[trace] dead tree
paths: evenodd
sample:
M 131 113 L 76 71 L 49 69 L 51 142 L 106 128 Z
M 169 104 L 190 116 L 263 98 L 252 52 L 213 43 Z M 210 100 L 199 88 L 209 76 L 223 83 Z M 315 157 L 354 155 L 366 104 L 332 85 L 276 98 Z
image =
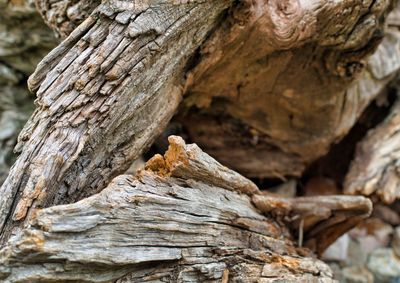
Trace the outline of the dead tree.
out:
M 134 160 L 148 148 L 173 118 L 181 123 L 191 139 L 222 163 L 249 177 L 280 177 L 300 176 L 310 163 L 328 152 L 330 146 L 345 136 L 370 102 L 376 98 L 394 78 L 400 66 L 399 32 L 396 27 L 396 14 L 387 18 L 396 1 L 383 0 L 369 1 L 226 0 L 152 1 L 38 1 L 37 5 L 45 19 L 65 40 L 45 57 L 29 80 L 29 89 L 37 95 L 36 110 L 21 133 L 16 149 L 20 154 L 0 192 L 0 243 L 8 245 L 2 250 L 3 269 L 0 274 L 10 282 L 65 280 L 139 282 L 163 278 L 165 272 L 173 270 L 180 281 L 224 280 L 253 280 L 265 277 L 294 279 L 318 277 L 322 280 L 331 277 L 323 264 L 312 270 L 305 266 L 314 261 L 294 247 L 295 236 L 318 253 L 371 211 L 371 203 L 363 197 L 336 197 L 287 200 L 263 195 L 254 184 L 203 154 L 194 146 L 187 150 L 182 141 L 175 141 L 165 158 L 157 156 L 148 163 L 148 170 L 136 179 L 120 177 L 109 183 L 116 176 L 124 172 Z M 227 234 L 225 244 L 218 237 L 202 245 L 182 245 L 194 237 L 186 232 L 175 242 L 166 231 L 189 232 L 197 221 L 199 234 L 209 228 L 210 220 L 217 233 Z M 217 194 L 221 203 L 221 217 L 209 213 L 196 215 L 195 207 L 208 207 Z M 147 226 L 146 209 L 166 211 L 154 226 Z M 366 182 L 360 182 L 354 190 L 350 174 L 345 188 L 349 192 L 362 192 Z M 92 238 L 93 246 L 80 255 L 82 242 L 75 243 L 76 237 L 82 240 Z M 183 220 L 175 219 L 174 213 L 183 213 L 185 219 L 194 217 L 187 227 L 175 228 Z M 242 203 L 234 218 L 223 219 L 237 202 Z M 137 221 L 127 228 L 127 219 L 140 208 Z M 130 244 L 134 247 L 127 257 L 117 255 Z M 323 204 L 320 210 L 310 209 L 311 204 Z M 124 240 L 125 228 L 135 230 Z M 182 198 L 194 206 L 187 207 L 178 201 Z M 114 249 L 99 255 L 108 244 Z M 355 178 L 366 171 L 353 170 Z M 81 264 L 86 262 L 91 266 L 86 272 Z M 60 242 L 71 241 L 70 249 Z M 154 240 L 159 243 L 152 248 L 147 248 Z M 155 231 L 160 231 L 159 238 L 153 238 Z M 385 158 L 382 167 L 390 166 Z M 261 215 L 251 204 L 266 214 Z M 126 246 L 117 244 L 126 239 Z M 161 265 L 149 268 L 156 261 Z M 372 153 L 380 158 L 376 148 Z M 243 218 L 244 224 L 234 222 Z M 383 199 L 394 199 L 383 194 Z

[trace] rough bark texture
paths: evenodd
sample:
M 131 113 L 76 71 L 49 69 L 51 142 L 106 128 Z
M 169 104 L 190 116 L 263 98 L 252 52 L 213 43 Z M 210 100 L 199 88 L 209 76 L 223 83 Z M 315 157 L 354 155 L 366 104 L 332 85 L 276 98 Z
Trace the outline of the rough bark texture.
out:
M 42 60 L 29 81 L 29 86 L 38 96 L 36 103 L 38 107 L 20 135 L 17 147 L 21 154 L 1 190 L 0 219 L 2 243 L 6 240 L 12 231 L 34 208 L 72 202 L 99 191 L 105 187 L 112 177 L 126 169 L 165 127 L 180 102 L 182 90 L 181 86 L 186 62 L 216 23 L 223 10 L 227 8 L 229 1 L 191 1 L 185 4 L 164 3 L 153 5 L 120 1 L 110 2 L 103 4 L 61 44 Z
M 331 145 L 339 141 L 353 126 L 365 108 L 383 89 L 399 70 L 399 56 L 398 8 L 384 26 L 385 18 L 389 10 L 396 5 L 396 1 L 336 2 L 312 1 L 307 4 L 296 1 L 272 1 L 267 4 L 262 1 L 242 1 L 240 5 L 230 10 L 229 17 L 200 50 L 195 66 L 188 76 L 188 88 L 182 113 L 177 119 L 183 124 L 191 139 L 199 144 L 216 158 L 247 176 L 256 177 L 273 177 L 300 176 L 310 162 L 325 154 Z M 74 7 L 75 1 L 64 1 L 62 5 L 54 5 L 42 0 L 36 0 L 51 27 L 60 30 L 65 22 L 71 22 L 65 14 L 66 6 Z M 82 16 L 92 9 L 88 5 L 80 9 Z M 384 34 L 384 43 L 374 52 Z M 325 16 L 331 14 L 339 15 L 332 19 Z
M 329 2 L 313 1 L 307 4 L 295 1 L 243 2 L 238 5 L 228 1 L 151 2 L 108 1 L 97 7 L 91 16 L 41 62 L 29 82 L 30 87 L 38 96 L 36 111 L 21 134 L 17 148 L 22 153 L 1 190 L 0 215 L 1 236 L 3 243 L 35 208 L 76 201 L 103 189 L 112 177 L 126 169 L 150 144 L 163 129 L 177 108 L 183 92 L 189 93 L 185 104 L 192 103 L 199 107 L 212 105 L 212 98 L 224 98 L 222 108 L 226 114 L 222 115 L 217 104 L 209 109 L 225 119 L 208 131 L 206 140 L 201 139 L 204 123 L 198 119 L 185 118 L 192 126 L 187 128 L 192 139 L 197 140 L 214 156 L 249 176 L 272 176 L 299 175 L 308 162 L 325 153 L 330 144 L 347 132 L 365 106 L 379 92 L 346 91 L 363 65 L 362 59 L 373 51 L 380 38 L 377 34 L 391 5 L 391 1 L 352 2 L 342 1 Z M 184 89 L 182 87 L 186 64 L 209 33 L 216 28 L 223 12 L 231 6 L 227 17 L 200 50 L 201 61 L 190 61 L 196 66 L 189 74 Z M 340 10 L 346 11 L 333 19 L 325 16 Z M 229 156 L 217 154 L 219 149 L 230 148 Z M 226 87 L 215 90 L 216 83 Z M 250 166 L 248 170 L 241 170 L 240 166 Z M 63 2 L 65 7 L 76 2 Z M 317 119 L 323 113 L 326 120 Z M 278 64 L 284 68 L 273 68 Z M 321 95 L 321 88 L 327 93 Z
M 400 68 L 399 33 L 395 24 L 385 27 L 385 19 L 396 1 L 382 0 L 358 1 L 234 0 L 143 1 L 36 1 L 43 17 L 65 40 L 40 62 L 28 85 L 37 96 L 36 110 L 20 135 L 17 149 L 20 155 L 0 191 L 0 244 L 7 244 L 0 254 L 2 280 L 6 282 L 52 282 L 60 280 L 86 282 L 142 282 L 162 280 L 216 282 L 331 281 L 331 272 L 323 263 L 311 258 L 312 254 L 304 245 L 319 255 L 337 238 L 371 213 L 371 202 L 363 197 L 337 196 L 284 199 L 262 194 L 251 181 L 221 165 L 194 145 L 187 146 L 179 138 L 171 138 L 171 148 L 164 157 L 157 155 L 147 163 L 147 169 L 135 178 L 122 175 L 109 184 L 112 178 L 125 170 L 154 140 L 164 129 L 183 99 L 181 110 L 176 119 L 183 124 L 190 138 L 223 163 L 251 177 L 275 177 L 300 176 L 309 163 L 324 154 L 349 131 L 365 108 L 394 77 Z M 388 202 L 397 197 L 396 154 L 387 155 L 396 140 L 395 134 L 390 135 L 380 148 L 371 148 L 381 131 L 396 133 L 397 104 L 391 116 L 368 136 L 359 148 L 371 149 L 370 161 L 383 172 L 357 167 L 358 160 L 365 158 L 361 149 L 348 177 L 347 192 L 377 193 Z M 366 190 L 363 175 L 379 180 Z
M 3 282 L 58 282 L 62 281 L 96 282 L 276 282 L 332 282 L 332 274 L 328 266 L 313 257 L 307 249 L 294 247 L 290 232 L 284 223 L 274 220 L 273 214 L 261 215 L 252 205 L 248 187 L 255 187 L 250 181 L 221 165 L 203 152 L 195 145 L 186 145 L 179 137 L 170 137 L 170 150 L 163 156 L 156 156 L 147 163 L 146 170 L 139 173 L 136 178 L 127 175 L 118 177 L 104 190 L 98 194 L 73 204 L 58 206 L 38 211 L 32 219 L 28 228 L 10 240 L 8 246 L 0 252 L 1 263 L 0 274 Z M 359 201 L 360 197 L 343 197 L 342 204 L 354 199 L 360 205 L 356 209 L 342 205 L 341 212 L 361 216 L 366 206 Z M 304 215 L 307 200 L 303 199 L 295 208 L 297 214 Z M 324 205 L 326 212 L 331 213 L 339 207 L 334 197 L 329 203 L 334 205 Z M 327 200 L 314 199 L 313 204 L 327 204 Z M 308 220 L 304 227 L 316 226 L 320 219 L 311 224 Z M 269 203 L 278 209 L 279 201 Z M 367 205 L 370 209 L 370 202 L 365 199 Z
M 66 37 L 93 12 L 94 9 L 101 4 L 101 0 L 87 0 L 83 1 L 75 0 L 35 0 L 36 5 L 38 10 L 44 19 L 46 24 L 54 30 L 59 37 L 64 38 Z

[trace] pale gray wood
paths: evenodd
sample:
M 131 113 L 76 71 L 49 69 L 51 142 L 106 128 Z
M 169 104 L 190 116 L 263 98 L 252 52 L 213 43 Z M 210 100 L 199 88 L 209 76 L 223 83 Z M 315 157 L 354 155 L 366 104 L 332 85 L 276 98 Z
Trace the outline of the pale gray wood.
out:
M 37 211 L 29 226 L 18 235 L 11 238 L 8 244 L 0 253 L 0 277 L 3 282 L 58 282 L 62 281 L 97 282 L 274 282 L 281 280 L 288 282 L 333 282 L 330 267 L 313 257 L 309 250 L 296 248 L 289 230 L 283 223 L 268 216 L 263 216 L 252 204 L 251 197 L 245 194 L 238 188 L 230 190 L 217 186 L 213 178 L 199 180 L 195 177 L 204 174 L 206 168 L 197 166 L 205 160 L 216 161 L 197 149 L 195 155 L 184 171 L 189 172 L 185 178 L 174 176 L 169 167 L 154 167 L 154 160 L 148 163 L 145 171 L 141 171 L 136 177 L 126 175 L 117 177 L 100 193 L 73 204 L 57 206 Z M 191 155 L 195 145 L 185 145 L 178 137 L 172 137 L 169 152 L 163 158 L 176 164 L 182 161 L 179 155 L 174 155 L 177 146 L 183 146 L 182 154 Z M 232 184 L 232 171 L 221 167 L 222 172 L 211 170 L 219 180 Z

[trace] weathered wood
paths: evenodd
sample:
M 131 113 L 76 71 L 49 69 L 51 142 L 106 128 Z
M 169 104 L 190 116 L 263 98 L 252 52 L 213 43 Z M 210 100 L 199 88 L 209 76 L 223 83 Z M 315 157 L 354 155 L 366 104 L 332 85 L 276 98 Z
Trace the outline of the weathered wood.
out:
M 38 10 L 42 16 L 46 24 L 54 30 L 59 37 L 65 38 L 91 14 L 95 8 L 101 4 L 101 0 L 86 0 L 82 1 L 78 0 L 35 0 L 36 5 Z
M 326 265 L 312 258 L 309 250 L 295 247 L 304 244 L 320 254 L 331 242 L 370 214 L 371 202 L 363 197 L 332 196 L 285 199 L 262 195 L 253 183 L 204 154 L 196 145 L 186 145 L 180 138 L 170 137 L 171 147 L 164 157 L 158 155 L 148 162 L 146 168 L 137 178 L 122 175 L 99 194 L 73 204 L 38 210 L 43 207 L 72 202 L 101 191 L 112 177 L 126 169 L 165 127 L 185 93 L 185 114 L 178 118 L 187 128 L 192 139 L 200 141 L 216 157 L 250 176 L 265 177 L 299 176 L 309 162 L 322 155 L 351 128 L 365 107 L 393 78 L 399 67 L 399 31 L 387 29 L 384 43 L 375 50 L 382 37 L 384 21 L 394 1 L 244 1 L 121 1 L 54 1 L 38 0 L 45 19 L 64 37 L 94 9 L 91 15 L 57 48 L 44 59 L 28 83 L 38 96 L 37 109 L 21 135 L 18 147 L 21 155 L 0 193 L 0 242 L 9 243 L 0 253 L 0 275 L 5 282 L 81 281 L 94 282 L 148 282 L 157 280 L 211 282 L 332 281 L 332 275 Z M 398 180 L 392 175 L 390 181 L 396 184 L 376 191 L 384 198 L 395 193 Z M 382 167 L 395 172 L 390 165 L 397 160 L 394 153 L 389 165 L 385 158 Z M 342 11 L 336 18 L 326 16 Z M 20 230 L 29 221 L 30 227 Z M 374 53 L 366 66 L 365 60 Z M 266 215 L 255 209 L 253 203 Z
M 73 202 L 97 192 L 105 187 L 111 178 L 127 169 L 132 161 L 151 144 L 153 140 L 163 129 L 174 113 L 181 99 L 185 65 L 196 49 L 218 22 L 219 17 L 232 1 L 191 1 L 183 3 L 136 3 L 121 1 L 109 1 L 102 4 L 65 40 L 41 62 L 29 80 L 30 89 L 37 94 L 37 109 L 20 135 L 17 148 L 21 153 L 0 191 L 0 242 L 4 243 L 15 228 L 21 226 L 26 216 L 34 212 L 35 208 Z
M 253 195 L 253 203 L 262 211 L 276 216 L 282 218 L 289 228 L 296 230 L 298 236 L 305 245 L 320 255 L 337 239 L 364 219 L 370 216 L 372 209 L 372 202 L 368 199 L 361 196 L 354 197 L 348 196 L 339 196 L 335 195 L 329 196 L 297 197 L 290 199 L 261 195 Z
M 253 207 L 251 197 L 243 193 L 240 185 L 245 179 L 234 172 L 219 166 L 215 167 L 216 162 L 193 145 L 186 146 L 180 138 L 172 137 L 170 149 L 160 162 L 160 156 L 149 162 L 146 170 L 139 173 L 136 178 L 127 175 L 118 177 L 102 192 L 73 204 L 57 206 L 37 211 L 30 222 L 30 226 L 18 235 L 11 238 L 8 244 L 0 253 L 0 277 L 3 282 L 57 282 L 64 281 L 93 282 L 152 282 L 156 281 L 181 282 L 273 282 L 280 280 L 287 282 L 333 282 L 329 267 L 313 257 L 309 250 L 296 248 L 286 225 L 270 216 L 263 216 Z M 185 178 L 175 176 L 174 169 L 185 167 Z M 212 162 L 209 168 L 198 166 L 206 160 Z M 233 183 L 231 191 L 217 185 Z M 215 178 L 198 179 L 198 176 L 210 175 L 215 172 Z M 190 156 L 190 162 L 182 164 L 182 155 Z M 232 176 L 243 178 L 239 182 L 232 182 Z M 177 148 L 180 154 L 176 156 Z
M 239 174 L 222 165 L 201 150 L 196 144 L 186 145 L 182 138 L 175 136 L 170 136 L 168 139 L 170 144 L 169 148 L 165 156 L 165 158 L 160 155 L 156 155 L 146 163 L 146 167 L 161 174 L 165 174 L 184 179 L 193 179 L 217 186 L 223 188 L 231 190 L 237 190 L 248 195 L 252 195 L 260 192 L 256 185 L 252 182 Z
M 232 13 L 232 17 L 219 28 L 201 49 L 198 63 L 190 73 L 187 94 L 184 101 L 185 109 L 178 120 L 183 124 L 191 140 L 224 164 L 247 176 L 281 178 L 288 176 L 301 176 L 309 163 L 327 153 L 332 144 L 339 141 L 353 126 L 366 106 L 379 94 L 390 78 L 375 79 L 376 70 L 393 74 L 399 69 L 392 70 L 389 63 L 398 57 L 397 50 L 393 45 L 394 54 L 384 53 L 388 57 L 376 58 L 367 63 L 368 56 L 374 53 L 385 32 L 384 21 L 394 1 L 381 0 L 373 1 L 278 1 L 261 1 L 246 1 Z
M 186 88 L 189 95 L 186 102 L 211 101 L 210 94 L 220 97 L 229 98 L 230 89 L 234 84 L 231 79 L 247 77 L 246 72 L 252 72 L 244 84 L 250 88 L 240 87 L 241 99 L 224 105 L 227 114 L 240 120 L 239 124 L 228 118 L 221 123 L 226 128 L 239 126 L 231 143 L 223 143 L 224 148 L 229 148 L 229 160 L 218 154 L 221 142 L 210 130 L 206 140 L 199 140 L 211 154 L 231 166 L 253 166 L 261 161 L 268 167 L 260 166 L 258 173 L 244 170 L 247 175 L 270 176 L 299 175 L 307 162 L 326 152 L 329 145 L 343 135 L 353 125 L 361 110 L 377 93 L 362 93 L 362 99 L 355 99 L 360 93 L 345 90 L 356 77 L 363 58 L 371 53 L 379 41 L 377 36 L 392 2 L 382 0 L 365 3 L 338 1 L 333 2 L 315 1 L 310 5 L 290 0 L 284 5 L 277 1 L 263 2 L 244 2 L 236 6 L 230 1 L 203 1 L 173 2 L 153 1 L 128 2 L 122 1 L 105 1 L 58 47 L 41 62 L 29 82 L 30 88 L 38 94 L 37 109 L 21 134 L 17 149 L 22 153 L 1 190 L 0 205 L 1 239 L 3 243 L 35 208 L 73 202 L 97 192 L 106 186 L 111 178 L 126 169 L 163 129 L 175 111 Z M 210 31 L 217 28 L 221 14 L 230 6 L 228 17 L 203 46 L 200 52 L 200 60 L 184 82 L 188 62 Z M 284 82 L 297 84 L 290 87 L 274 81 L 281 71 L 268 67 L 274 58 L 292 58 L 289 64 L 279 64 L 299 78 L 293 79 L 283 78 Z M 314 80 L 319 77 L 312 60 L 303 63 L 304 50 L 316 50 L 319 65 L 327 75 L 327 85 L 322 85 Z M 293 114 L 300 113 L 299 109 L 311 105 L 317 116 L 323 114 L 327 119 L 322 122 L 313 115 L 297 116 L 293 119 L 291 114 L 283 115 L 283 108 Z M 349 8 L 345 14 L 328 23 L 316 19 L 345 8 Z M 278 96 L 277 105 L 266 93 L 272 83 Z M 259 145 L 260 133 L 266 137 L 267 153 L 273 151 L 272 156 L 264 152 Z M 197 120 L 188 131 L 201 131 L 204 125 Z M 235 148 L 235 136 L 251 147 Z M 272 112 L 290 118 L 272 122 Z M 289 67 L 295 63 L 299 66 L 306 66 L 310 72 Z M 221 130 L 217 135 L 230 139 L 232 135 Z M 225 88 L 213 89 L 217 82 L 224 82 Z M 330 92 L 320 96 L 321 88 Z M 235 156 L 245 157 L 239 163 Z M 258 66 L 253 70 L 245 66 Z M 263 112 L 268 116 L 257 115 Z
M 229 271 L 230 282 L 251 282 L 257 279 L 291 279 L 292 283 L 297 280 L 330 279 L 331 275 L 329 268 L 321 262 L 310 257 L 300 257 L 296 250 L 285 237 L 285 228 L 259 214 L 252 208 L 249 197 L 196 181 L 162 178 L 145 171 L 137 181 L 128 175 L 119 177 L 106 189 L 99 194 L 74 204 L 49 208 L 38 212 L 29 229 L 25 230 L 21 236 L 11 239 L 9 245 L 1 252 L 2 262 L 1 273 L 3 282 L 45 282 L 74 280 L 81 282 L 112 282 L 124 276 L 119 282 L 151 282 L 163 280 L 175 282 L 220 282 L 225 270 Z
M 178 119 L 185 127 L 191 139 L 225 164 L 248 176 L 257 177 L 271 177 L 300 176 L 309 163 L 326 153 L 331 145 L 347 134 L 365 108 L 382 90 L 397 70 L 387 66 L 395 60 L 398 54 L 387 54 L 381 57 L 382 50 L 376 52 L 373 59 L 365 61 L 373 53 L 384 34 L 384 20 L 395 2 L 385 0 L 361 2 L 355 1 L 313 1 L 307 4 L 296 1 L 271 1 L 267 4 L 261 1 L 243 1 L 229 12 L 228 18 L 201 48 L 198 58 L 188 76 L 185 108 L 193 107 Z M 75 5 L 75 1 L 64 0 L 53 5 L 46 0 L 37 0 L 42 11 L 50 11 L 45 17 L 53 28 L 60 29 L 60 23 L 68 22 L 64 7 Z M 391 76 L 375 78 L 376 73 L 388 72 Z M 395 31 L 388 31 L 387 37 L 398 37 Z M 148 1 L 138 1 L 135 5 L 147 5 Z M 82 10 L 85 14 L 89 9 L 86 5 Z M 331 14 L 339 15 L 334 18 L 325 16 Z M 396 18 L 391 16 L 391 27 Z

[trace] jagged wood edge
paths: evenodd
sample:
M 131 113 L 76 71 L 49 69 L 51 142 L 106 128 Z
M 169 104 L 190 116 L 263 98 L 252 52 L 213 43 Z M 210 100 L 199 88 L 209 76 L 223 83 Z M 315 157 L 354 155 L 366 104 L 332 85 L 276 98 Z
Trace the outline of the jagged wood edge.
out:
M 7 246 L 0 253 L 0 278 L 6 283 L 26 281 L 35 282 L 42 280 L 72 280 L 88 282 L 113 282 L 119 278 L 118 282 L 146 282 L 154 280 L 225 282 L 229 280 L 287 280 L 284 282 L 296 282 L 304 280 L 325 280 L 332 283 L 332 274 L 328 266 L 316 259 L 307 250 L 295 248 L 287 227 L 270 216 L 263 216 L 252 204 L 251 197 L 242 192 L 243 184 L 251 182 L 218 164 L 194 145 L 186 145 L 179 137 L 171 137 L 169 150 L 162 161 L 157 157 L 148 162 L 146 171 L 141 171 L 136 178 L 129 176 L 119 176 L 102 192 L 73 204 L 57 206 L 38 211 L 30 222 L 30 226 L 21 233 L 11 238 Z M 231 184 L 231 190 L 217 186 L 221 184 Z M 211 167 L 197 166 L 209 161 Z M 183 156 L 189 156 L 191 162 L 184 162 Z M 215 177 L 203 179 L 197 176 L 212 176 L 213 172 Z M 179 174 L 186 171 L 185 177 Z

